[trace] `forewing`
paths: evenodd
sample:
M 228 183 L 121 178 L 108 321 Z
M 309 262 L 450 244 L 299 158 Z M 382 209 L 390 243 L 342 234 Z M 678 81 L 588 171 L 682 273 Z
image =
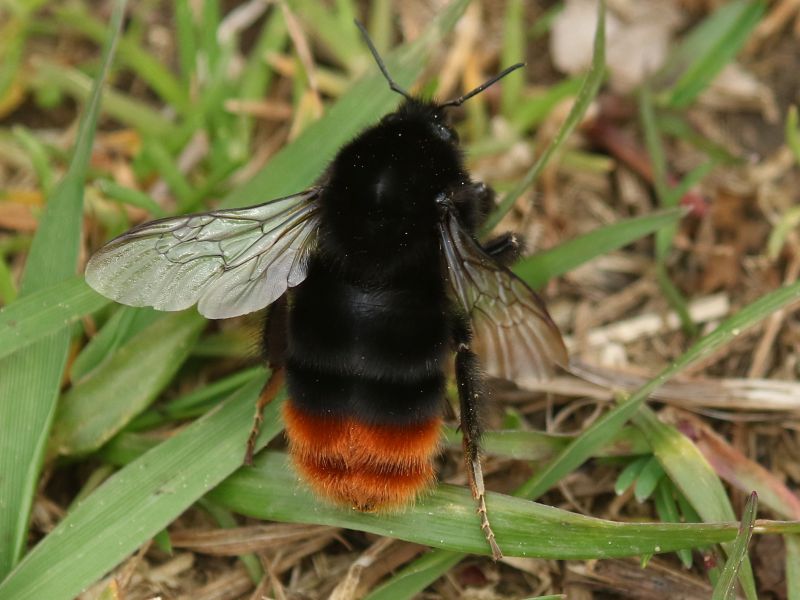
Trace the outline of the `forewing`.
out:
M 552 376 L 555 364 L 566 368 L 568 361 L 567 353 L 559 331 L 538 295 L 513 273 L 490 258 L 461 227 L 453 211 L 446 211 L 440 222 L 441 245 L 447 268 L 447 277 L 454 297 L 471 320 L 474 336 L 473 345 L 487 373 L 510 380 L 522 377 L 530 377 L 541 380 Z
M 318 224 L 318 187 L 304 192 L 247 208 L 215 211 L 159 220 L 143 224 L 114 239 L 92 256 L 86 267 L 86 281 L 95 290 L 112 299 L 131 306 L 147 306 L 166 311 L 183 310 L 197 303 L 200 314 L 212 319 L 232 317 L 256 311 L 272 303 L 290 287 L 300 284 L 306 276 L 307 254 L 313 245 Z

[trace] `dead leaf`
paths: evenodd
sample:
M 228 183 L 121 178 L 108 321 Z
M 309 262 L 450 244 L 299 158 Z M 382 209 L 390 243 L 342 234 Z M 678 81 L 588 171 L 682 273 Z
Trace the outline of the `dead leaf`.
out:
M 635 88 L 650 74 L 657 70 L 664 62 L 674 33 L 682 23 L 682 16 L 672 2 L 660 0 L 640 0 L 615 7 L 611 7 L 606 16 L 606 58 L 611 88 L 618 93 L 627 93 Z M 560 70 L 570 74 L 581 73 L 588 69 L 592 58 L 593 41 L 598 4 L 596 0 L 568 0 L 564 9 L 554 21 L 550 43 L 554 65 Z

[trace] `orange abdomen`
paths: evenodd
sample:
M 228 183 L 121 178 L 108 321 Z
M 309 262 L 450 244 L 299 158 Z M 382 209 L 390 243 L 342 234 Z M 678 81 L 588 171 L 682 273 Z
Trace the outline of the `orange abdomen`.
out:
M 388 424 L 370 425 L 352 417 L 313 415 L 297 407 L 289 399 L 283 410 L 290 453 L 296 468 L 313 490 L 336 503 L 364 511 L 383 510 L 401 507 L 409 503 L 433 484 L 435 477 L 433 461 L 440 448 L 441 417 L 434 417 L 422 423 L 399 425 Z

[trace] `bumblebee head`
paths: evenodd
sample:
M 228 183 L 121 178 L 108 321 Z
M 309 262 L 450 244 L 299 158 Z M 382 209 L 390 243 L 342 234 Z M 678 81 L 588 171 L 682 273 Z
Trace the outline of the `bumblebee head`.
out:
M 434 102 L 426 101 L 412 97 L 401 104 L 396 111 L 385 115 L 381 121 L 381 125 L 390 128 L 395 128 L 399 131 L 412 131 L 416 129 L 423 129 L 434 140 L 438 140 L 453 145 L 458 145 L 460 139 L 455 129 L 451 127 L 446 114 L 441 105 Z

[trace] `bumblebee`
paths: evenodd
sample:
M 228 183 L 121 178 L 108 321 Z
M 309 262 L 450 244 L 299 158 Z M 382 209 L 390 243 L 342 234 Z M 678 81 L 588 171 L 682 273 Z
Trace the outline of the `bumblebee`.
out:
M 512 380 L 522 376 L 547 379 L 556 365 L 567 366 L 567 354 L 560 334 L 538 295 L 506 267 L 520 254 L 516 236 L 507 233 L 481 245 L 475 234 L 494 205 L 494 191 L 468 174 L 456 133 L 447 120 L 447 112 L 523 65 L 516 64 L 465 95 L 442 104 L 412 96 L 393 81 L 363 28 L 359 26 L 390 87 L 405 98 L 399 108 L 343 146 L 314 186 L 297 194 L 249 207 L 162 219 L 140 225 L 108 243 L 89 260 L 85 279 L 96 291 L 124 304 L 177 312 L 196 304 L 200 313 L 211 319 L 235 317 L 273 305 L 266 320 L 264 342 L 274 374 L 285 375 L 289 396 L 283 410 L 290 453 L 297 471 L 314 490 L 331 501 L 366 512 L 402 507 L 435 482 L 434 460 L 439 450 L 446 369 L 454 357 L 466 465 L 484 533 L 496 559 L 502 556 L 488 520 L 480 461 L 481 408 L 486 402 L 485 374 Z M 251 456 L 256 433 L 252 434 L 248 452 Z

